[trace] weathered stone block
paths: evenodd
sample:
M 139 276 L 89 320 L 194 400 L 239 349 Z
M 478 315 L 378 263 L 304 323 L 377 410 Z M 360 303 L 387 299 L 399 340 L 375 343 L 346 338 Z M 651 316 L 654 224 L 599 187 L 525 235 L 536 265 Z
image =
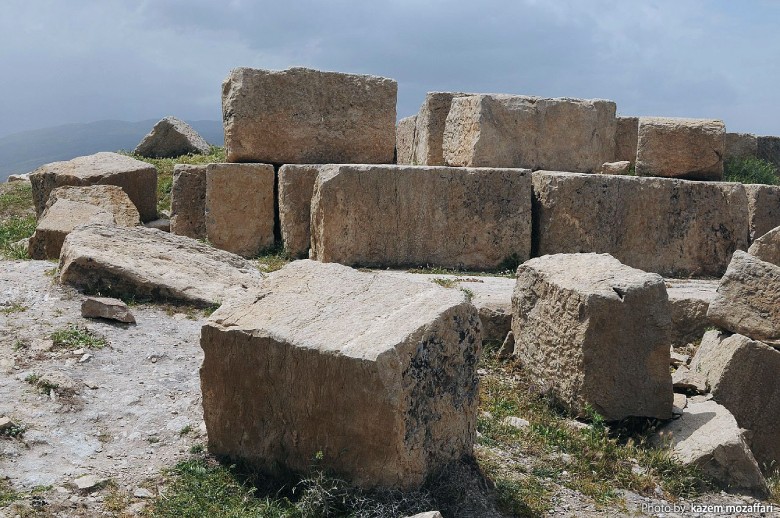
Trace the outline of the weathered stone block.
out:
M 293 68 L 283 71 L 274 71 L 245 68 L 233 69 L 222 85 L 222 102 L 226 152 L 228 162 L 299 163 L 392 163 L 395 141 L 397 83 L 393 80 L 375 76 L 325 72 L 303 68 Z
M 135 149 L 134 154 L 145 157 L 158 158 L 165 158 L 178 157 L 189 153 L 196 154 L 208 154 L 211 147 L 188 123 L 171 116 L 160 120 L 153 128 L 150 133 L 145 136 Z
M 759 184 L 746 184 L 745 188 L 748 200 L 748 206 L 750 221 L 750 233 L 751 241 L 759 238 L 774 228 L 780 225 L 780 186 Z
M 324 166 L 311 165 L 285 165 L 279 169 L 279 215 L 282 241 L 288 254 L 296 258 L 307 258 L 311 240 L 310 227 L 311 205 L 314 187 L 319 169 Z
M 756 135 L 745 133 L 725 133 L 725 152 L 724 159 L 757 157 L 758 152 L 758 143 Z
M 113 214 L 117 225 L 130 227 L 140 225 L 140 216 L 136 207 L 121 187 L 110 185 L 93 185 L 80 187 L 69 186 L 59 187 L 51 191 L 46 205 L 47 209 L 61 199 L 88 204 L 100 207 Z
M 615 161 L 630 161 L 633 165 L 636 161 L 638 141 L 638 129 L 639 117 L 627 117 L 617 116 L 616 121 L 615 146 Z
M 757 136 L 757 157 L 771 163 L 777 168 L 780 168 L 780 137 L 774 136 Z
M 396 126 L 396 163 L 402 165 L 407 165 L 412 164 L 412 157 L 415 134 L 415 128 L 417 115 L 401 119 Z
M 192 165 L 176 164 L 174 169 L 171 192 L 171 206 L 170 231 L 175 234 L 190 237 L 194 239 L 206 239 L 205 213 L 206 207 L 206 179 L 207 165 Z
M 443 155 L 443 143 L 446 121 L 450 110 L 452 98 L 463 97 L 470 94 L 451 92 L 428 92 L 419 110 L 417 117 L 411 164 L 416 165 L 441 166 L 446 165 Z
M 509 95 L 474 95 L 453 98 L 446 121 L 443 142 L 443 156 L 447 165 L 478 167 L 515 167 L 583 172 L 596 172 L 603 163 L 613 161 L 615 153 L 615 103 L 610 101 L 559 98 L 555 99 Z
M 531 184 L 529 171 L 514 169 L 487 169 L 401 166 L 338 166 L 325 166 L 319 173 L 313 194 L 311 223 L 312 243 L 311 257 L 320 261 L 365 266 L 410 266 L 431 265 L 475 269 L 495 269 L 509 258 L 521 261 L 529 258 L 531 233 Z
M 655 176 L 704 180 L 721 180 L 723 176 L 723 159 L 725 152 L 725 124 L 718 120 L 650 117 L 639 117 L 638 142 L 636 162 L 636 173 L 641 176 Z
M 557 253 L 594 252 L 611 254 L 626 265 L 672 277 L 719 276 L 724 272 L 734 251 L 748 247 L 748 212 L 745 188 L 739 183 L 694 182 L 661 178 L 643 178 L 627 176 L 573 174 L 558 172 L 540 171 L 533 173 L 535 256 Z
M 515 340 L 515 353 L 538 385 L 545 388 L 568 409 L 581 415 L 588 404 L 608 420 L 619 420 L 633 415 L 666 419 L 671 417 L 673 397 L 672 381 L 669 369 L 669 349 L 671 322 L 667 294 L 662 277 L 626 266 L 607 254 L 557 254 L 531 259 L 518 268 L 516 285 L 512 300 L 513 313 L 512 330 Z
M 707 314 L 710 302 L 714 299 L 719 281 L 712 280 L 674 279 L 666 279 L 666 284 L 670 307 L 672 322 L 671 345 L 676 346 L 684 346 L 690 343 L 699 341 L 710 324 Z
M 43 212 L 50 193 L 54 188 L 64 186 L 113 185 L 121 187 L 135 205 L 143 222 L 157 219 L 157 171 L 151 164 L 115 153 L 102 152 L 93 155 L 80 157 L 64 162 L 55 162 L 41 166 L 29 176 L 32 183 L 34 201 L 37 215 L 40 217 Z
M 273 165 L 261 164 L 208 164 L 206 172 L 205 222 L 207 238 L 213 246 L 245 257 L 254 257 L 262 250 L 274 245 L 274 192 L 275 174 Z
M 200 373 L 209 452 L 245 461 L 263 471 L 274 473 L 287 470 L 307 472 L 315 455 L 321 452 L 322 466 L 358 485 L 412 488 L 422 484 L 426 476 L 453 460 L 471 454 L 476 432 L 478 381 L 476 370 L 481 341 L 477 312 L 460 291 L 352 270 L 348 267 L 305 260 L 294 262 L 272 275 L 250 298 L 228 302 L 215 312 L 203 328 L 200 343 L 206 355 Z
M 715 400 L 733 414 L 741 428 L 748 430 L 748 443 L 759 465 L 765 473 L 771 472 L 780 460 L 780 385 L 777 374 L 780 370 L 780 352 L 763 343 L 738 334 L 731 335 L 717 331 L 710 331 L 705 334 L 700 346 L 691 362 L 690 368 L 692 372 L 704 378 Z
M 44 212 L 39 221 L 35 232 L 28 242 L 28 253 L 32 259 L 58 259 L 66 236 L 78 226 L 93 223 L 101 223 L 109 225 L 115 225 L 114 215 L 104 208 L 86 203 L 63 199 L 56 202 Z
M 780 267 L 780 225 L 766 233 L 751 244 L 748 253 L 763 261 L 764 261 Z
M 780 266 L 763 261 L 745 252 L 736 251 L 727 270 L 721 279 L 716 295 L 708 308 L 708 317 L 712 323 L 726 330 L 744 335 L 753 339 L 780 345 Z

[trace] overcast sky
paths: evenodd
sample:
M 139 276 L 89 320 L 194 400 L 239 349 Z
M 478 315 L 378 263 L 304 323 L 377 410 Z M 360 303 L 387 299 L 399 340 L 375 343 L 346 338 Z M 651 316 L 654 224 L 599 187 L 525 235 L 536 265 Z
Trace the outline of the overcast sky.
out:
M 220 86 L 230 69 L 240 66 L 275 69 L 300 66 L 389 77 L 399 82 L 398 118 L 415 113 L 427 91 L 493 92 L 609 99 L 616 101 L 620 114 L 708 117 L 724 119 L 728 130 L 780 135 L 780 2 L 769 0 L 642 0 L 498 0 L 446 1 L 433 0 L 275 1 L 223 0 L 3 0 L 0 28 L 0 135 L 67 123 L 114 119 L 135 121 L 172 115 L 191 120 L 221 118 Z

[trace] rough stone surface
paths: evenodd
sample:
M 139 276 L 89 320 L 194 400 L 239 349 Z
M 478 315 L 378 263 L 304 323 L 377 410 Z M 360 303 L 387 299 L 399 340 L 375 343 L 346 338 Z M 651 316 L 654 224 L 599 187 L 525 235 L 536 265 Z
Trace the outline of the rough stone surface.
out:
M 582 414 L 587 403 L 608 420 L 616 420 L 631 416 L 641 416 L 665 419 L 672 417 L 672 381 L 669 369 L 669 346 L 671 322 L 667 294 L 662 277 L 626 266 L 607 254 L 557 254 L 531 259 L 517 269 L 517 282 L 512 301 L 513 313 L 512 329 L 515 339 L 515 353 L 533 378 L 571 411 Z
M 205 211 L 206 233 L 209 242 L 216 247 L 246 257 L 256 256 L 261 250 L 271 247 L 274 243 L 274 192 L 275 174 L 273 165 L 261 164 L 208 164 L 206 175 L 206 192 Z
M 780 226 L 769 231 L 753 242 L 747 252 L 762 261 L 767 262 L 780 267 Z
M 190 237 L 194 239 L 206 239 L 205 213 L 206 203 L 206 179 L 207 165 L 190 165 L 176 164 L 174 170 L 171 192 L 171 204 L 170 231 L 175 234 Z
M 211 147 L 190 125 L 170 115 L 157 122 L 149 134 L 145 136 L 135 149 L 134 154 L 145 157 L 156 158 L 168 158 L 177 157 L 188 154 L 208 154 Z
M 602 165 L 599 171 L 602 174 L 620 175 L 624 175 L 628 174 L 630 169 L 631 163 L 628 161 L 620 161 L 618 162 L 607 162 Z
M 469 94 L 453 92 L 428 92 L 420 108 L 417 116 L 411 163 L 415 165 L 441 166 L 446 165 L 443 154 L 443 142 L 446 123 L 453 98 L 465 96 Z
M 758 141 L 756 135 L 745 133 L 725 133 L 725 152 L 724 159 L 757 157 L 758 152 Z
M 227 162 L 303 163 L 391 163 L 394 155 L 395 138 L 397 83 L 393 80 L 375 76 L 325 72 L 303 68 L 293 68 L 283 71 L 272 71 L 236 67 L 222 84 L 222 102 Z
M 780 137 L 774 136 L 757 136 L 757 157 L 771 163 L 777 168 L 780 168 Z
M 375 274 L 357 272 L 345 266 L 304 260 L 295 262 L 268 277 L 267 282 L 249 298 L 228 302 L 215 312 L 202 330 L 201 345 L 206 355 L 201 370 L 204 416 L 208 433 L 208 449 L 213 453 L 244 460 L 264 471 L 307 471 L 315 454 L 322 452 L 322 465 L 361 486 L 418 487 L 430 473 L 450 461 L 471 453 L 476 431 L 478 397 L 476 368 L 481 342 L 477 312 L 462 292 Z
M 732 492 L 747 492 L 765 496 L 768 492 L 767 484 L 751 451 L 746 442 L 744 430 L 740 429 L 733 415 L 724 407 L 713 401 L 704 401 L 690 404 L 682 413 L 681 417 L 665 425 L 655 439 L 656 444 L 668 444 L 677 460 L 687 465 L 693 464 L 701 468 L 704 473 L 712 477 L 726 489 Z
M 7 181 L 8 182 L 16 182 L 20 181 L 29 182 L 30 180 L 30 173 L 27 173 L 23 174 L 12 174 L 8 176 Z
M 410 266 L 431 265 L 471 269 L 496 269 L 512 255 L 521 262 L 529 257 L 531 236 L 531 184 L 529 171 L 514 169 L 487 169 L 399 166 L 342 166 L 323 167 L 318 176 L 312 199 L 311 233 L 312 241 L 311 257 L 320 261 L 365 266 Z
M 769 343 L 780 345 L 780 266 L 763 261 L 745 252 L 737 251 L 720 282 L 716 295 L 708 308 L 708 317 L 713 324 L 723 329 Z
M 166 232 L 170 232 L 171 224 L 170 219 L 161 218 L 143 224 L 145 227 L 155 229 Z
M 126 295 L 141 299 L 148 298 L 181 301 L 206 306 L 221 303 L 230 298 L 255 289 L 262 283 L 263 276 L 253 264 L 233 254 L 213 248 L 193 239 L 142 227 L 127 228 L 102 225 L 89 225 L 79 227 L 69 234 L 63 246 L 59 266 L 61 281 L 81 289 L 119 296 Z
M 649 117 L 640 117 L 639 121 L 636 166 L 637 176 L 656 176 L 702 180 L 721 180 L 723 176 L 723 159 L 725 152 L 725 124 L 720 120 Z
M 117 225 L 122 226 L 136 226 L 140 224 L 140 216 L 137 208 L 121 188 L 113 185 L 93 185 L 78 187 L 70 186 L 58 187 L 51 191 L 46 205 L 47 209 L 58 200 L 63 199 L 75 202 L 85 203 L 99 207 L 113 214 Z
M 748 248 L 748 211 L 745 190 L 741 184 L 708 182 L 694 182 L 661 178 L 643 178 L 628 176 L 594 175 L 541 171 L 533 173 L 534 195 L 534 256 L 557 253 L 595 252 L 609 253 L 626 265 L 671 277 L 718 276 L 723 274 L 734 250 Z
M 442 518 L 441 512 L 437 511 L 429 511 L 431 512 L 420 513 L 412 516 L 406 517 L 409 518 Z
M 610 101 L 559 98 L 555 99 L 508 95 L 474 95 L 453 98 L 446 122 L 443 143 L 443 156 L 447 165 L 478 167 L 515 167 L 582 172 L 596 172 L 603 163 L 613 161 L 615 153 L 615 103 Z
M 87 318 L 102 318 L 119 321 L 125 323 L 135 323 L 136 321 L 132 313 L 124 302 L 118 299 L 105 297 L 88 297 L 82 302 L 81 309 L 81 316 Z
M 46 164 L 35 170 L 30 176 L 36 213 L 40 217 L 44 210 L 50 193 L 54 188 L 69 185 L 76 186 L 99 185 L 115 185 L 121 187 L 135 205 L 143 222 L 157 219 L 157 171 L 153 165 L 116 153 L 102 152 L 92 155 L 79 157 L 69 161 Z
M 707 392 L 706 380 L 699 374 L 691 371 L 689 367 L 683 365 L 676 369 L 672 376 L 672 381 L 674 390 L 678 390 L 697 393 L 699 394 Z
M 397 123 L 396 130 L 396 164 L 407 165 L 412 164 L 412 156 L 415 137 L 415 129 L 417 116 L 413 115 L 402 119 Z
M 114 226 L 115 220 L 114 215 L 106 209 L 90 204 L 62 199 L 55 203 L 45 211 L 39 220 L 35 232 L 28 242 L 28 253 L 32 259 L 55 259 L 59 258 L 64 241 L 68 234 L 74 230 L 77 226 L 92 223 L 101 223 Z
M 707 314 L 710 302 L 714 299 L 719 282 L 714 280 L 668 279 L 665 281 L 669 299 L 672 322 L 671 345 L 676 346 L 684 346 L 690 343 L 699 341 L 710 324 Z
M 749 430 L 748 443 L 759 465 L 767 473 L 780 461 L 780 385 L 777 374 L 780 370 L 780 352 L 763 343 L 738 334 L 731 335 L 717 331 L 709 331 L 705 335 L 691 363 L 690 370 L 705 379 L 714 399 L 733 414 L 741 428 Z
M 780 186 L 757 184 L 745 184 L 745 188 L 748 200 L 748 205 L 750 221 L 750 235 L 751 241 L 759 238 L 774 228 L 780 225 Z
M 638 127 L 639 117 L 634 117 L 617 116 L 616 121 L 615 144 L 615 161 L 628 161 L 633 164 L 636 160 L 638 139 Z
M 280 168 L 278 181 L 279 187 L 279 215 L 281 235 L 285 250 L 293 257 L 298 258 L 308 257 L 311 239 L 310 228 L 310 221 L 312 197 L 317 176 L 321 166 L 313 165 L 285 165 Z

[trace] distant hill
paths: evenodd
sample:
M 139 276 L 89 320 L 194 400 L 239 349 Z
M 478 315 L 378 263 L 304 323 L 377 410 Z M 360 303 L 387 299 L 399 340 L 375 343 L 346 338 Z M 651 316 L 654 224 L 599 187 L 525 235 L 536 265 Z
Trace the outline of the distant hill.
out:
M 27 173 L 46 163 L 65 160 L 102 151 L 133 150 L 140 141 L 152 128 L 158 120 L 148 120 L 137 122 L 110 120 L 96 122 L 65 125 L 17 133 L 0 138 L 0 182 L 4 182 L 10 174 Z M 224 135 L 221 121 L 187 121 L 209 143 L 220 146 L 224 145 Z

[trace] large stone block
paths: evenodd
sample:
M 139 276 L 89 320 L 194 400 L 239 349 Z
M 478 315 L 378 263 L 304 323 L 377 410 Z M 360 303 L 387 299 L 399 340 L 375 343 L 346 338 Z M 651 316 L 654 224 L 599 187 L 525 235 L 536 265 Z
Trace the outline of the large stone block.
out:
M 188 123 L 171 116 L 160 120 L 153 128 L 150 133 L 145 136 L 135 149 L 134 154 L 145 157 L 158 158 L 165 158 L 178 157 L 189 153 L 196 154 L 208 154 L 211 147 Z
M 226 152 L 228 162 L 301 163 L 392 163 L 395 141 L 397 83 L 393 80 L 375 76 L 325 72 L 303 68 L 293 68 L 283 71 L 274 71 L 245 68 L 233 69 L 222 85 L 222 102 Z
M 121 187 L 135 205 L 143 222 L 157 219 L 157 171 L 153 165 L 116 153 L 101 152 L 94 155 L 79 157 L 69 161 L 52 163 L 41 166 L 29 176 L 32 183 L 34 201 L 37 215 L 41 217 L 50 193 L 54 188 L 64 186 L 113 185 Z
M 155 299 L 179 301 L 205 306 L 215 305 L 257 289 L 264 277 L 253 264 L 236 255 L 217 249 L 193 239 L 143 227 L 130 228 L 95 224 L 77 227 L 65 239 L 60 257 L 60 280 L 83 290 L 117 296 L 129 296 L 139 299 Z
M 358 485 L 411 488 L 421 485 L 427 476 L 449 462 L 471 454 L 475 437 L 478 399 L 477 363 L 481 349 L 478 314 L 462 292 L 375 274 L 362 273 L 340 265 L 303 261 L 294 262 L 272 275 L 251 298 L 225 303 L 202 328 L 201 345 L 206 355 L 200 373 L 209 451 L 218 455 L 243 460 L 265 472 L 308 471 L 313 457 L 320 453 L 322 466 Z
M 774 136 L 757 136 L 757 157 L 771 163 L 777 168 L 780 169 L 780 137 Z
M 745 188 L 748 199 L 748 205 L 750 221 L 750 233 L 751 241 L 757 239 L 774 228 L 780 225 L 780 186 L 759 184 L 746 184 Z
M 140 225 L 140 216 L 136 207 L 122 188 L 112 185 L 94 185 L 79 187 L 70 186 L 58 187 L 51 191 L 46 206 L 48 210 L 56 201 L 61 199 L 88 204 L 100 207 L 113 214 L 117 225 L 129 227 Z
M 725 152 L 724 159 L 745 158 L 756 157 L 758 153 L 758 141 L 756 135 L 745 133 L 725 133 Z
M 780 225 L 766 233 L 751 244 L 747 252 L 761 260 L 775 265 L 780 267 Z
M 672 321 L 671 344 L 675 346 L 684 346 L 690 343 L 699 341 L 706 330 L 711 325 L 707 315 L 709 305 L 715 296 L 718 284 L 717 280 L 667 279 L 666 284 L 670 307 Z
M 672 277 L 720 276 L 725 270 L 734 251 L 748 247 L 748 211 L 745 190 L 741 184 L 708 182 L 694 182 L 661 178 L 644 178 L 628 176 L 593 175 L 540 171 L 533 173 L 535 203 L 534 216 L 535 255 L 586 252 L 609 253 L 626 265 Z
M 636 173 L 641 176 L 655 176 L 704 180 L 721 180 L 723 176 L 723 159 L 725 152 L 725 124 L 718 120 L 650 117 L 639 117 L 638 142 L 636 161 Z
M 531 184 L 529 171 L 515 169 L 487 169 L 401 166 L 359 166 L 337 165 L 323 168 L 318 175 L 312 199 L 311 231 L 312 235 L 311 257 L 320 261 L 365 266 L 412 266 L 429 265 L 473 269 L 494 269 L 504 264 L 507 259 L 524 260 L 529 257 L 531 236 Z
M 738 334 L 731 335 L 717 331 L 708 331 L 690 364 L 691 371 L 705 380 L 715 400 L 733 414 L 741 428 L 748 430 L 748 442 L 759 465 L 765 472 L 771 472 L 780 462 L 780 385 L 777 374 L 780 370 L 780 352 L 763 343 Z
M 710 321 L 723 329 L 769 343 L 780 345 L 780 266 L 763 261 L 743 251 L 736 251 L 727 270 L 721 279 L 716 296 L 710 304 L 708 314 Z
M 207 238 L 213 246 L 245 257 L 254 257 L 262 250 L 272 246 L 274 242 L 274 192 L 275 174 L 273 165 L 261 164 L 209 164 L 206 169 L 205 223 Z
M 407 165 L 412 164 L 412 158 L 415 135 L 415 128 L 417 116 L 413 115 L 402 119 L 398 123 L 396 129 L 396 163 L 402 165 Z
M 446 123 L 453 98 L 466 96 L 470 94 L 451 92 L 428 92 L 419 110 L 417 117 L 411 164 L 416 165 L 441 166 L 446 165 L 443 154 L 443 142 Z
M 616 122 L 615 145 L 615 161 L 630 161 L 633 165 L 636 161 L 638 140 L 638 117 L 617 117 Z
M 512 300 L 513 315 L 512 328 L 515 340 L 515 353 L 538 385 L 547 389 L 557 400 L 571 411 L 581 415 L 588 404 L 608 420 L 619 420 L 632 415 L 665 419 L 671 418 L 673 400 L 672 381 L 669 369 L 669 349 L 671 322 L 667 294 L 662 276 L 630 268 L 607 254 L 558 254 L 531 259 L 518 268 L 516 285 Z
M 478 167 L 515 167 L 583 172 L 597 171 L 604 162 L 613 162 L 615 153 L 615 103 L 607 100 L 553 99 L 511 95 L 474 95 L 453 98 L 446 121 L 443 142 L 443 156 L 447 165 Z
M 311 239 L 310 228 L 311 204 L 314 187 L 320 168 L 325 166 L 309 165 L 285 165 L 280 168 L 278 181 L 279 185 L 279 215 L 281 235 L 285 250 L 291 257 L 302 258 L 308 257 Z
M 174 169 L 171 192 L 171 206 L 170 231 L 175 234 L 190 237 L 194 239 L 206 239 L 205 213 L 206 207 L 206 179 L 207 165 L 192 165 L 176 164 Z

